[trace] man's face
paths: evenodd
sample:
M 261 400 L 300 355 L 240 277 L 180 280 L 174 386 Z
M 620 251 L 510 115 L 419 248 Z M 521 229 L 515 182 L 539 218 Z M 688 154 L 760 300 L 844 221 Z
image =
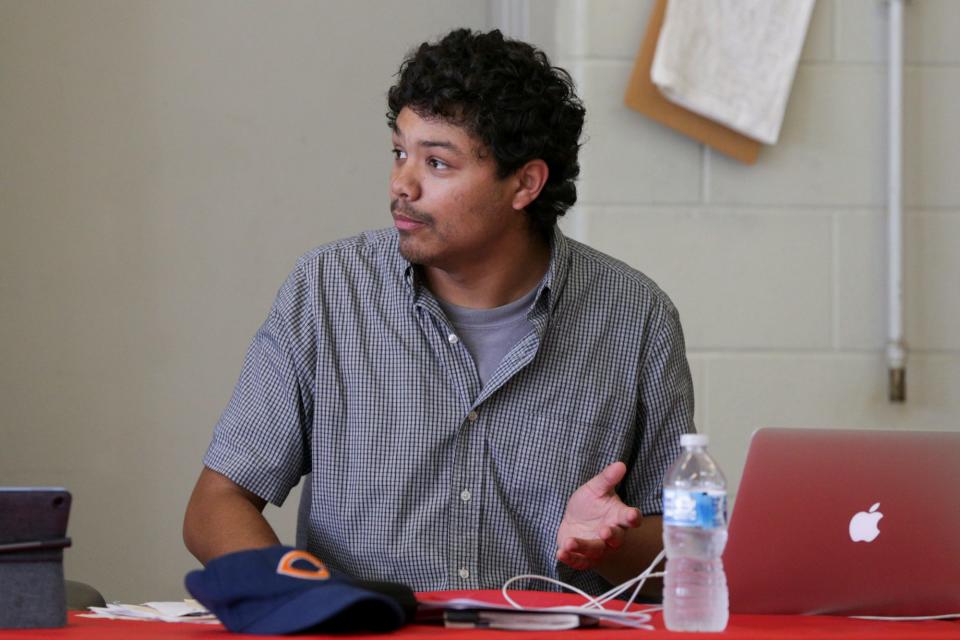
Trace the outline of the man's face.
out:
M 512 209 L 511 178 L 497 179 L 495 160 L 489 152 L 481 153 L 482 145 L 462 128 L 437 119 L 423 119 L 410 108 L 403 108 L 398 115 L 392 139 L 395 157 L 390 180 L 391 210 L 399 236 L 401 254 L 412 263 L 448 270 L 494 258 L 506 235 L 526 231 L 523 211 Z

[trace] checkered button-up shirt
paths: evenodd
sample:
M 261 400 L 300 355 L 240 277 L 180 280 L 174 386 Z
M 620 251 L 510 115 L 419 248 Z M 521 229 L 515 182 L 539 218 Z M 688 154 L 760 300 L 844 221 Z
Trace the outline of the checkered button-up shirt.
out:
M 418 590 L 498 588 L 511 576 L 528 573 L 559 577 L 595 593 L 608 587 L 594 572 L 577 572 L 556 562 L 556 534 L 569 495 L 613 460 L 625 461 L 629 472 L 618 490 L 623 500 L 646 514 L 661 513 L 661 476 L 679 452 L 679 434 L 693 430 L 693 391 L 678 314 L 669 299 L 651 280 L 629 266 L 554 232 L 549 268 L 527 314 L 533 328 L 508 353 L 482 388 L 474 362 L 434 297 L 399 252 L 395 229 L 367 233 L 317 248 L 301 258 L 280 291 L 266 321 L 254 337 L 237 384 L 204 459 L 205 465 L 278 506 L 304 475 L 309 474 L 301 506 L 301 544 L 334 569 L 357 577 L 404 582 Z

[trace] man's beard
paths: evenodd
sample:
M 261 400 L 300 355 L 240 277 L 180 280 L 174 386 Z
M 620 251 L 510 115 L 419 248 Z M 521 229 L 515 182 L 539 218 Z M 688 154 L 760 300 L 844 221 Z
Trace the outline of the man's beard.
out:
M 408 233 L 401 230 L 399 234 L 399 252 L 405 259 L 413 264 L 425 264 L 429 259 L 429 254 L 419 250 L 414 239 Z M 399 199 L 395 199 L 390 202 L 391 213 L 401 215 L 429 227 L 434 226 L 434 217 L 428 213 L 418 209 Z

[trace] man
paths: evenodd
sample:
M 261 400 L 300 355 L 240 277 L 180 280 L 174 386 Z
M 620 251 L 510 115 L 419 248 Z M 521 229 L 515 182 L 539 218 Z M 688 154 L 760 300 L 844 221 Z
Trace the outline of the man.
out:
M 665 294 L 640 272 L 563 236 L 554 223 L 576 199 L 577 155 L 585 112 L 565 71 L 551 67 L 545 55 L 527 44 L 503 39 L 499 31 L 483 34 L 458 29 L 434 44 L 424 43 L 405 61 L 388 97 L 394 161 L 389 188 L 394 227 L 323 246 L 301 257 L 252 344 L 232 398 L 217 427 L 184 520 L 184 542 L 202 563 L 227 552 L 279 543 L 261 514 L 267 500 L 279 505 L 304 474 L 309 474 L 300 514 L 303 545 L 335 570 L 366 579 L 400 581 L 420 590 L 498 588 L 511 576 L 530 573 L 558 577 L 595 593 L 640 573 L 661 548 L 660 493 L 664 469 L 677 456 L 679 435 L 692 429 L 692 386 L 677 312 Z

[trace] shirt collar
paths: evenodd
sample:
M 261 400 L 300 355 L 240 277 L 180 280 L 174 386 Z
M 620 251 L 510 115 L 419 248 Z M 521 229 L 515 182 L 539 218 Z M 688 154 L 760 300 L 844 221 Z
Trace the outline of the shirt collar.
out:
M 543 296 L 549 296 L 547 302 L 549 311 L 553 311 L 558 301 L 568 275 L 571 257 L 571 250 L 569 242 L 560 229 L 558 225 L 554 225 L 551 241 L 551 253 L 550 262 L 540 290 L 537 295 L 538 301 Z
M 535 306 L 540 306 L 540 300 L 544 299 L 549 311 L 553 311 L 566 280 L 569 269 L 571 247 L 568 240 L 561 231 L 559 227 L 555 224 L 550 241 L 550 260 L 547 271 L 535 297 L 536 301 Z M 422 293 L 425 289 L 420 282 L 414 265 L 404 258 L 399 251 L 399 233 L 394 228 L 395 260 L 394 265 L 398 275 L 412 296 L 415 306 L 421 302 Z

